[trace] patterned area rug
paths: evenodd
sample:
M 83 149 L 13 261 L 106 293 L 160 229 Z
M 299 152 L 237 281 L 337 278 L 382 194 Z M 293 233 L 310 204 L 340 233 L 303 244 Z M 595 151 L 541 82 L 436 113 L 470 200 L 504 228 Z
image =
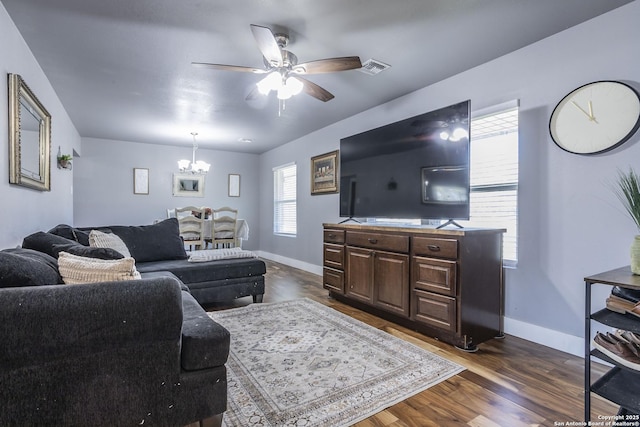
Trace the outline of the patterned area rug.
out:
M 366 418 L 462 371 L 463 367 L 309 299 L 301 299 L 287 302 L 254 304 L 241 308 L 208 313 L 213 319 L 227 328 L 231 334 L 231 349 L 228 364 L 228 409 L 223 418 L 225 426 L 347 426 Z

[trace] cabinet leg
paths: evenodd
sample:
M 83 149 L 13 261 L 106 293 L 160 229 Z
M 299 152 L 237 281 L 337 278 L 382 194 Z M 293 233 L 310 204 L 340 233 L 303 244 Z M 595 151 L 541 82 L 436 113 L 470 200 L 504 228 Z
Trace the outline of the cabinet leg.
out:
M 455 346 L 455 348 L 468 353 L 474 353 L 478 351 L 478 349 L 477 345 L 469 344 L 471 345 L 463 346 Z

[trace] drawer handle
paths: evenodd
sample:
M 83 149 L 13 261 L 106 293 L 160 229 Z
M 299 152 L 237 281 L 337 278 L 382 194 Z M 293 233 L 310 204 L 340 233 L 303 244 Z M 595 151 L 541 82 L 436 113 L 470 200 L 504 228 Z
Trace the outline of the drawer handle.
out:
M 429 250 L 435 252 L 439 252 L 441 248 L 437 245 L 429 245 L 427 246 Z
M 328 237 L 332 239 L 336 237 L 336 235 L 334 234 L 328 234 Z
M 372 244 L 377 244 L 378 242 L 378 240 L 374 238 L 368 238 L 368 242 Z

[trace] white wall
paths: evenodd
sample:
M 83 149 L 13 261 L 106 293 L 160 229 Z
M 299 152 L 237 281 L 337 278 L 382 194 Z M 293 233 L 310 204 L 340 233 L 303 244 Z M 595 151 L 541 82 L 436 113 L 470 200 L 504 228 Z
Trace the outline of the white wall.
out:
M 18 245 L 26 235 L 39 230 L 46 230 L 60 223 L 73 223 L 73 172 L 56 168 L 56 156 L 59 145 L 63 153 L 69 154 L 80 145 L 80 137 L 48 80 L 3 6 L 0 2 L 0 72 L 2 76 L 0 80 L 0 137 L 3 147 L 0 152 L 0 247 L 4 248 Z M 8 90 L 7 73 L 19 74 L 52 116 L 51 143 L 51 192 L 42 192 L 9 184 L 8 133 Z
M 74 160 L 75 186 L 74 209 L 76 226 L 125 225 L 136 225 L 151 224 L 154 220 L 166 218 L 166 209 L 190 205 L 215 207 L 230 206 L 239 209 L 239 217 L 246 219 L 249 229 L 249 240 L 243 243 L 244 249 L 257 249 L 259 244 L 257 228 L 259 215 L 258 202 L 258 155 L 246 154 L 198 148 L 195 158 L 211 163 L 211 168 L 205 179 L 205 198 L 176 197 L 172 195 L 172 175 L 177 172 L 177 161 L 184 158 L 191 159 L 192 151 L 191 145 L 180 147 L 154 145 L 132 142 L 87 138 L 82 138 L 82 155 Z M 133 168 L 149 168 L 149 195 L 133 194 Z M 241 174 L 240 197 L 228 197 L 228 177 L 230 173 Z
M 520 99 L 520 134 L 519 263 L 517 269 L 508 270 L 506 276 L 506 328 L 508 332 L 578 354 L 582 353 L 582 340 L 584 320 L 584 276 L 628 264 L 631 241 L 637 231 L 609 188 L 618 168 L 628 168 L 630 164 L 640 171 L 640 132 L 616 151 L 596 156 L 579 156 L 566 153 L 555 146 L 548 135 L 548 121 L 553 108 L 562 97 L 575 88 L 591 81 L 611 79 L 625 81 L 638 87 L 640 63 L 636 42 L 640 39 L 640 2 L 634 2 L 613 11 L 515 52 L 320 130 L 262 155 L 260 161 L 261 190 L 260 248 L 265 255 L 319 272 L 322 261 L 322 222 L 338 222 L 338 195 L 310 196 L 310 157 L 339 148 L 339 138 L 471 98 L 473 111 L 514 99 Z M 298 238 L 285 238 L 272 235 L 272 167 L 292 161 L 298 163 Z M 594 298 L 601 307 L 610 288 L 597 289 Z

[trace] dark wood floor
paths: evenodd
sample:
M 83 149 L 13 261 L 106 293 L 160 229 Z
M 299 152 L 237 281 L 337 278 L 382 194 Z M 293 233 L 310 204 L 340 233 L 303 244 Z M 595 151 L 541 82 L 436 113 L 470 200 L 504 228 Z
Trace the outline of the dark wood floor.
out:
M 480 427 L 556 426 L 583 420 L 583 359 L 509 335 L 479 345 L 477 353 L 465 353 L 449 345 L 351 307 L 329 298 L 327 291 L 322 288 L 320 276 L 266 260 L 267 266 L 265 302 L 274 302 L 306 297 L 324 304 L 466 367 L 465 371 L 433 387 L 387 409 L 357 424 L 358 427 L 384 426 L 413 427 L 475 426 Z M 618 408 L 592 394 L 592 420 L 597 420 L 597 415 L 615 415 Z M 233 307 L 251 304 L 251 297 L 234 300 Z M 605 372 L 606 368 L 595 366 L 592 374 L 593 380 Z M 210 311 L 232 307 L 228 305 L 207 306 Z

